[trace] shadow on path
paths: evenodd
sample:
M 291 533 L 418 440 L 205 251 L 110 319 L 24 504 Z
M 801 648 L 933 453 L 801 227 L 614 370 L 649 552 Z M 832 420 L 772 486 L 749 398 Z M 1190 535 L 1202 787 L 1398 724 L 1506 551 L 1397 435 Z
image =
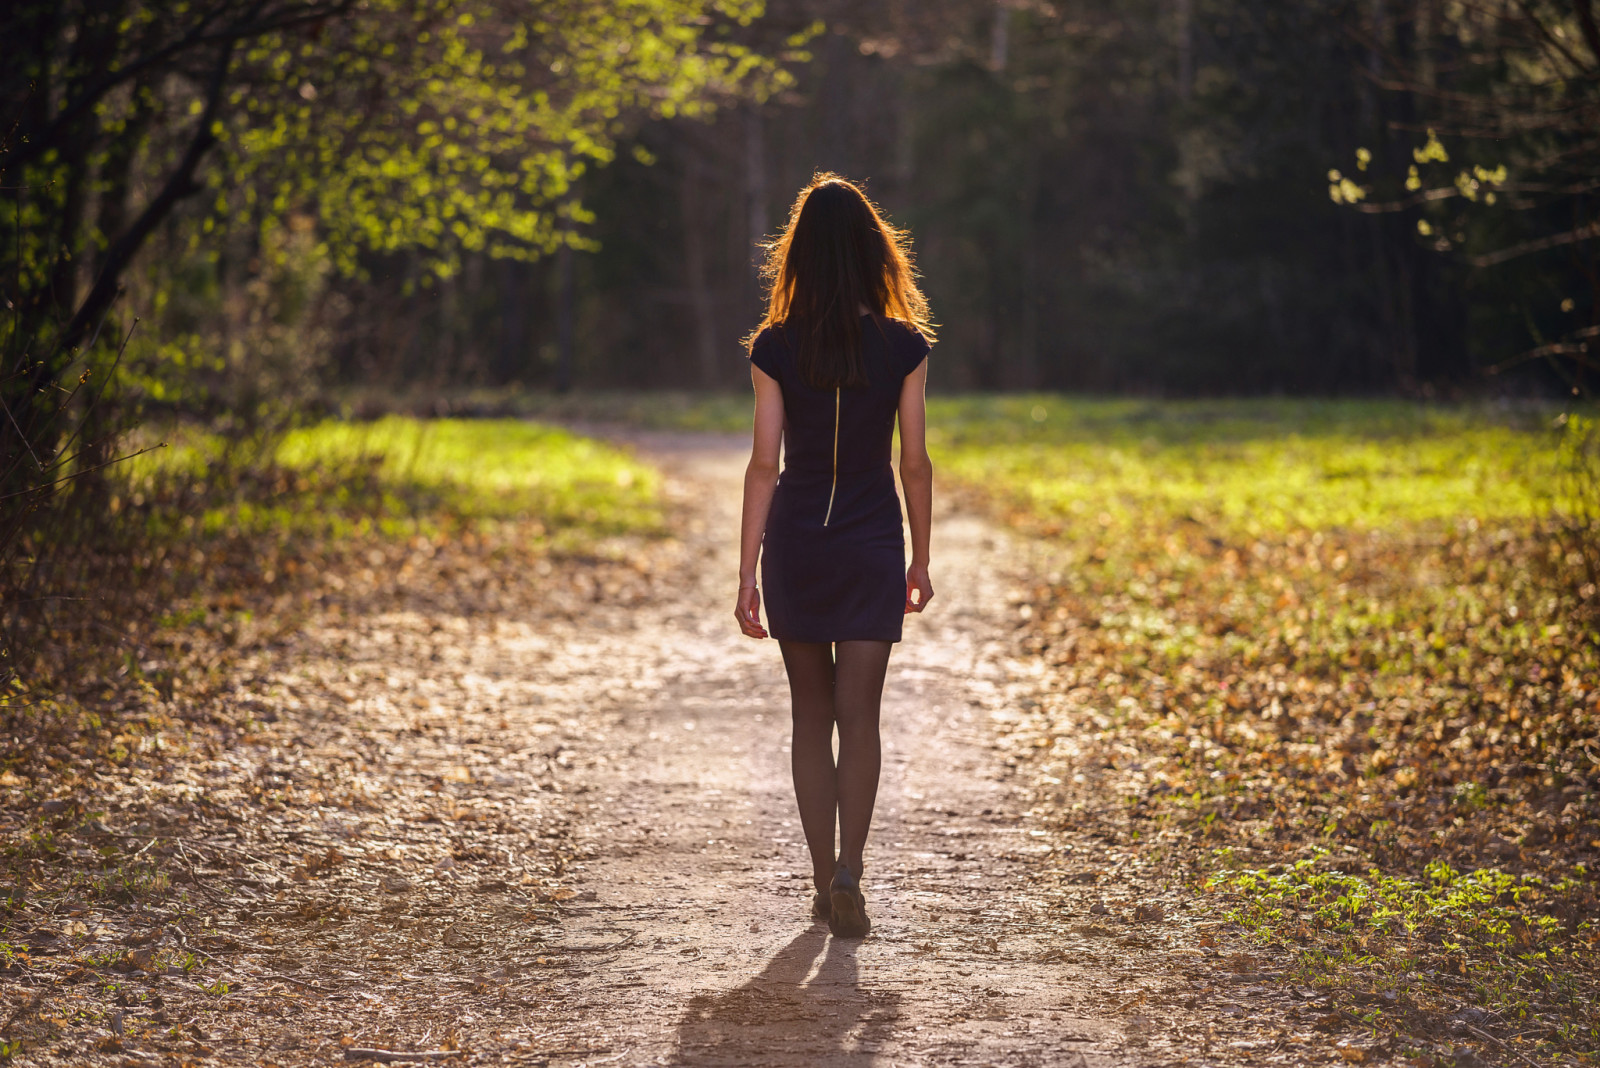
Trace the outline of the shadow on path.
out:
M 860 943 L 830 938 L 824 927 L 815 924 L 779 950 L 759 973 L 739 987 L 722 993 L 694 995 L 678 1024 L 673 1051 L 666 1063 L 674 1065 L 763 1064 L 777 1057 L 805 1055 L 820 1064 L 862 1066 L 873 1064 L 900 1015 L 900 993 L 862 987 L 856 958 Z

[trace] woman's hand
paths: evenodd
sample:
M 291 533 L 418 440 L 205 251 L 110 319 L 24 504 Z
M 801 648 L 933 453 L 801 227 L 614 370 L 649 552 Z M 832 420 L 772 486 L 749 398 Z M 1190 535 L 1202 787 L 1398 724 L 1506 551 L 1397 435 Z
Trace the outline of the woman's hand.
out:
M 905 614 L 918 613 L 922 612 L 934 595 L 934 592 L 926 565 L 913 564 L 906 572 L 906 587 Z
M 738 593 L 735 614 L 743 634 L 751 638 L 762 639 L 769 636 L 760 621 L 760 591 L 754 586 L 741 586 Z

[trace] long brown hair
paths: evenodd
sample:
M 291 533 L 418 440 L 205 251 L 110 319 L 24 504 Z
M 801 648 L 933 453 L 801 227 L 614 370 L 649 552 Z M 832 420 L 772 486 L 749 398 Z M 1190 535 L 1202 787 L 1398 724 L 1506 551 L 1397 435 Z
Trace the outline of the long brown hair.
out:
M 927 301 L 916 285 L 907 234 L 889 224 L 857 185 L 833 173 L 819 173 L 798 193 L 782 236 L 769 244 L 762 275 L 771 280 L 767 308 L 761 327 L 793 328 L 798 340 L 798 361 L 802 379 L 819 389 L 865 385 L 866 377 L 861 354 L 861 305 L 875 314 L 903 320 L 933 340 Z

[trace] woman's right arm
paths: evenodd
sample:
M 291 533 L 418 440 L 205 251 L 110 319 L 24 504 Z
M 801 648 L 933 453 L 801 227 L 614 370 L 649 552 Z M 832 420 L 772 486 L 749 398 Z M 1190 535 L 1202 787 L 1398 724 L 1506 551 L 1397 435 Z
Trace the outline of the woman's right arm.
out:
M 755 409 L 752 452 L 745 474 L 741 526 L 739 581 L 736 616 L 743 634 L 755 638 L 766 638 L 767 634 L 760 621 L 760 600 L 757 585 L 757 565 L 772 499 L 779 474 L 779 458 L 784 422 L 783 395 L 778 382 L 752 363 L 751 375 L 755 393 Z
M 934 595 L 929 573 L 932 484 L 932 465 L 926 446 L 926 422 L 925 395 L 927 364 L 925 359 L 903 380 L 898 411 L 900 439 L 900 473 L 912 546 L 911 562 L 906 575 L 906 612 L 922 612 Z

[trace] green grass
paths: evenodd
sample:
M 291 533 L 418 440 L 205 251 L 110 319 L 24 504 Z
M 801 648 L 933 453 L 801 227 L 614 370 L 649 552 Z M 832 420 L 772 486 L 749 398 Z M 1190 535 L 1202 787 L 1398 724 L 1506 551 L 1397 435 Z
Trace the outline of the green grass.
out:
M 527 391 L 514 387 L 502 389 L 482 389 L 430 391 L 425 394 L 399 393 L 367 389 L 346 391 L 338 400 L 346 413 L 370 416 L 382 413 L 433 413 L 446 412 L 483 417 L 515 417 L 554 423 L 622 426 L 639 429 L 709 432 L 748 432 L 754 403 L 749 389 L 725 393 L 702 393 L 668 390 L 647 392 L 586 391 L 563 394 Z
M 1247 531 L 1379 526 L 1406 521 L 1530 516 L 1546 503 L 1542 495 L 1553 482 L 1556 437 L 1549 426 L 1556 411 L 1535 406 L 1443 405 L 1396 400 L 1261 399 L 1178 401 L 1090 398 L 1053 394 L 935 396 L 929 398 L 929 439 L 942 479 L 998 492 L 1023 515 L 1053 525 L 1084 522 L 1121 528 L 1152 511 L 1164 519 L 1192 520 Z M 559 395 L 513 392 L 454 394 L 449 404 L 463 410 L 502 411 L 554 422 L 689 431 L 747 432 L 752 412 L 749 394 L 633 393 L 608 392 Z
M 1033 520 L 1056 526 L 1089 523 L 1120 530 L 1155 519 L 1189 521 L 1246 534 L 1345 527 L 1368 528 L 1421 520 L 1528 517 L 1541 507 L 1542 486 L 1554 485 L 1555 441 L 1547 414 L 1383 401 L 1258 400 L 1157 402 L 1028 395 L 930 400 L 930 445 L 942 476 L 989 489 Z
M 434 502 L 434 507 L 465 516 L 504 518 L 538 516 L 550 526 L 581 526 L 610 534 L 660 526 L 658 471 L 618 448 L 550 425 L 505 419 L 481 420 L 445 419 L 428 421 L 392 416 L 370 424 L 328 422 L 291 433 L 277 448 L 276 460 L 291 471 L 356 463 L 372 464 L 379 484 L 391 492 Z
M 559 427 L 513 419 L 421 419 L 391 416 L 369 423 L 333 420 L 290 432 L 261 461 L 245 466 L 227 494 L 210 488 L 199 516 L 186 521 L 206 533 L 320 533 L 335 537 L 355 533 L 405 534 L 451 526 L 528 520 L 543 534 L 570 541 L 628 533 L 655 533 L 663 529 L 659 473 L 624 450 Z M 143 455 L 126 465 L 124 490 L 135 504 L 164 487 L 187 481 L 199 488 L 229 463 L 219 439 L 183 433 L 172 447 Z

